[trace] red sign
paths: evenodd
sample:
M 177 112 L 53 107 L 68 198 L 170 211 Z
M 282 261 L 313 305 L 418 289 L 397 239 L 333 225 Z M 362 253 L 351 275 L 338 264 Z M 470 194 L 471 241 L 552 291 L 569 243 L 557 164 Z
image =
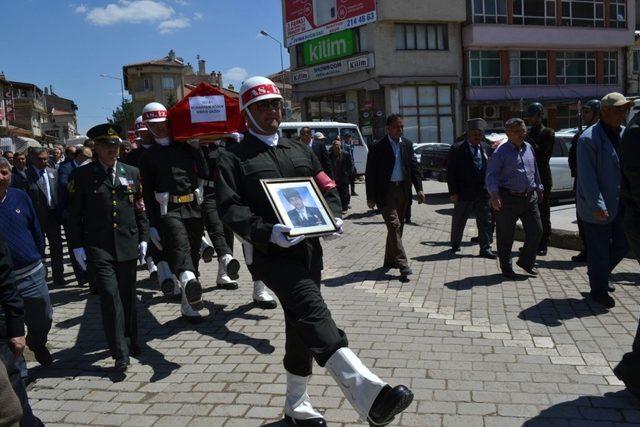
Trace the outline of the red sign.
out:
M 239 101 L 226 94 L 221 90 L 207 83 L 201 83 L 168 111 L 174 140 L 184 140 L 209 137 L 223 137 L 235 132 L 245 132 L 246 124 L 240 112 Z
M 377 20 L 376 5 L 376 0 L 285 0 L 285 42 L 288 47 L 297 44 L 329 34 L 371 23 Z
M 0 122 L 3 121 L 5 116 L 4 111 L 4 99 L 2 98 L 0 98 Z
M 13 97 L 11 89 L 7 89 L 5 93 L 5 107 L 6 117 L 7 121 L 15 121 L 15 114 L 13 102 Z

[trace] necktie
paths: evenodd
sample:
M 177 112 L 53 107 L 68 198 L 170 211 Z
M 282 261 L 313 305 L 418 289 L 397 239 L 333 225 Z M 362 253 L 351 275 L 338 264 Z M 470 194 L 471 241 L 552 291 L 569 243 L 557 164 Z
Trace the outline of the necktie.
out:
M 480 171 L 482 168 L 482 158 L 480 154 L 480 151 L 478 146 L 473 146 L 474 154 L 474 164 L 477 171 Z
M 113 178 L 113 169 L 114 168 L 110 167 L 107 170 L 107 174 L 110 182 L 112 185 L 114 181 Z
M 42 179 L 44 184 L 44 187 L 46 191 L 47 206 L 51 208 L 51 192 L 48 180 L 46 174 L 46 170 L 41 170 L 40 173 L 40 179 Z

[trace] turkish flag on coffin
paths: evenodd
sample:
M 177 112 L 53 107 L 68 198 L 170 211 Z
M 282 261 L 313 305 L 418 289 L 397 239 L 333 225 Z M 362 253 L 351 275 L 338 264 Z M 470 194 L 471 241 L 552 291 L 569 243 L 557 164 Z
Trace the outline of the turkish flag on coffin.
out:
M 174 140 L 200 139 L 204 142 L 226 136 L 234 132 L 245 132 L 246 124 L 240 112 L 239 101 L 226 94 L 219 89 L 207 83 L 201 83 L 185 97 L 168 110 Z

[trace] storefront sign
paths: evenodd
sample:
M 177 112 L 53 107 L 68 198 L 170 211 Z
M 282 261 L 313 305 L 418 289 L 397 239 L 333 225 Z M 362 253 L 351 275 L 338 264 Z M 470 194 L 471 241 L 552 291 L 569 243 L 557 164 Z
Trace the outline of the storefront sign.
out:
M 305 42 L 303 46 L 305 65 L 313 65 L 331 61 L 353 55 L 357 53 L 355 33 L 354 30 L 347 30 L 328 35 L 320 38 Z
M 321 79 L 355 72 L 373 68 L 374 66 L 374 57 L 372 53 L 323 64 L 295 71 L 292 75 L 293 84 L 298 84 Z
M 376 0 L 284 0 L 285 12 L 285 42 L 288 47 L 329 34 L 371 23 L 377 20 L 376 5 Z
M 5 112 L 7 121 L 15 121 L 15 114 L 13 100 L 13 95 L 11 90 L 7 89 L 4 96 L 5 100 Z

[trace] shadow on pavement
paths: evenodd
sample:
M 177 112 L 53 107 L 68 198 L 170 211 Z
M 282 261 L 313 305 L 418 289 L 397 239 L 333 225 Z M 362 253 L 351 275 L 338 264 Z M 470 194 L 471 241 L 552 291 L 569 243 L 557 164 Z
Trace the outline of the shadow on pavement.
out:
M 380 267 L 374 270 L 364 270 L 356 272 L 352 272 L 345 275 L 321 280 L 322 286 L 335 287 L 342 286 L 353 283 L 358 283 L 367 280 L 385 281 L 398 279 L 398 277 L 387 273 L 390 270 L 384 267 Z
M 367 218 L 379 215 L 381 213 L 377 210 L 368 210 L 368 211 L 361 213 L 352 213 L 348 214 L 346 217 L 342 218 L 346 220 L 351 220 Z
M 292 425 L 290 424 L 284 420 L 280 420 L 278 421 L 272 422 L 265 424 L 262 425 L 262 427 L 289 427 Z
M 640 273 L 613 273 L 610 277 L 612 281 L 618 284 L 623 285 L 627 285 L 631 286 L 640 285 Z
M 535 305 L 520 312 L 517 318 L 552 327 L 563 325 L 562 321 L 577 318 L 581 318 L 600 315 L 608 312 L 608 310 L 598 304 L 585 299 L 568 298 L 562 299 L 554 299 L 546 298 Z M 583 293 L 584 298 L 589 294 Z
M 516 279 L 507 279 L 501 276 L 501 274 L 491 274 L 493 275 L 469 277 L 444 284 L 447 288 L 458 291 L 469 290 L 478 286 L 492 286 L 511 281 L 524 281 L 528 279 L 528 276 L 518 275 Z
M 624 390 L 613 393 L 607 393 L 603 396 L 581 396 L 574 400 L 554 405 L 540 412 L 540 414 L 525 422 L 523 426 L 527 427 L 570 426 L 605 425 L 632 423 L 639 423 L 638 410 L 640 403 L 628 391 Z
M 435 212 L 441 215 L 450 216 L 453 214 L 454 210 L 453 208 L 448 208 L 444 209 L 436 209 Z
M 474 256 L 469 254 L 461 254 L 459 253 L 453 254 L 449 248 L 447 250 L 434 254 L 418 256 L 417 257 L 413 257 L 410 259 L 420 262 L 438 261 L 459 258 L 474 258 Z
M 422 244 L 420 245 L 435 247 L 451 247 L 451 243 L 448 241 L 424 241 L 419 243 Z M 461 242 L 461 247 L 465 247 L 476 246 L 479 244 L 472 242 L 467 241 L 465 242 Z
M 568 271 L 572 270 L 579 266 L 584 265 L 583 264 L 568 260 L 551 260 L 547 261 L 538 257 L 536 261 L 537 266 L 541 268 L 560 270 Z

